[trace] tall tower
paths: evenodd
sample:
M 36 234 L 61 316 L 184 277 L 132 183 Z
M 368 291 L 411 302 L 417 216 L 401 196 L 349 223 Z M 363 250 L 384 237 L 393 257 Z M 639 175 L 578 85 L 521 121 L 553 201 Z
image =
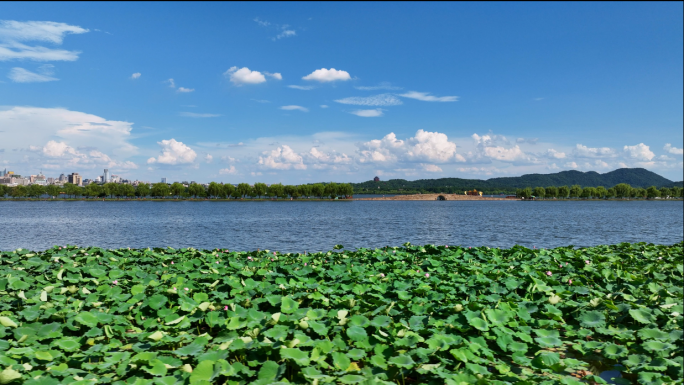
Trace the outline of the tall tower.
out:
M 103 181 L 104 183 L 108 183 L 110 180 L 110 176 L 109 171 L 108 169 L 104 169 Z

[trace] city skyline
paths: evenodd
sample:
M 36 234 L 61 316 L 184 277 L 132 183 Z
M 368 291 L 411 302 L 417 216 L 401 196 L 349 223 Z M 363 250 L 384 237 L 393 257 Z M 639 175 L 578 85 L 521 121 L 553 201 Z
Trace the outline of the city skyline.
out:
M 89 179 L 107 169 L 127 180 L 176 180 L 305 183 L 322 181 L 361 182 L 379 175 L 382 179 L 487 178 L 569 170 L 605 172 L 623 167 L 643 167 L 672 180 L 682 180 L 683 50 L 682 3 L 457 3 L 421 5 L 410 3 L 273 3 L 268 9 L 247 3 L 169 3 L 163 4 L 45 3 L 39 8 L 8 2 L 0 4 L 0 168 L 61 173 L 77 172 Z M 392 11 L 390 19 L 377 16 Z

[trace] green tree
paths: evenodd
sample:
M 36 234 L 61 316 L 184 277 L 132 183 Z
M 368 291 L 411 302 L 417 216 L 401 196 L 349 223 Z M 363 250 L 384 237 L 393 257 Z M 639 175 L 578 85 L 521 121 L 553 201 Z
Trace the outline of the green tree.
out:
M 11 193 L 12 197 L 16 198 L 25 197 L 27 196 L 28 192 L 26 187 L 22 185 L 20 185 L 12 188 L 12 192 Z
M 145 183 L 141 183 L 136 186 L 135 193 L 135 195 L 139 197 L 144 198 L 150 195 L 150 188 L 149 184 Z
M 289 196 L 294 199 L 298 197 L 298 190 L 296 186 L 292 185 L 288 185 L 284 186 L 284 191 L 287 196 Z
M 545 197 L 546 193 L 546 192 L 545 188 L 541 187 L 535 187 L 533 191 L 533 194 L 535 197 L 543 199 Z
M 338 194 L 347 198 L 353 196 L 353 186 L 349 183 L 338 184 Z
M 86 186 L 85 185 L 84 192 L 85 196 L 90 197 L 95 197 L 99 196 L 102 191 L 102 188 L 97 184 L 93 182 Z
M 103 192 L 104 192 L 106 196 L 111 198 L 116 192 L 117 188 L 117 185 L 114 183 L 109 182 L 111 183 L 106 183 L 103 185 L 102 186 Z
M 237 187 L 237 194 L 238 192 L 240 198 L 242 198 L 247 195 L 248 195 L 251 189 L 251 187 L 249 184 L 245 183 L 239 183 Z
M 335 182 L 331 182 L 327 184 L 326 184 L 324 189 L 324 193 L 326 197 L 335 198 L 337 195 L 337 185 Z
M 651 186 L 646 189 L 646 194 L 647 198 L 654 199 L 652 198 L 660 197 L 660 192 L 655 186 Z
M 278 198 L 285 197 L 286 195 L 284 187 L 282 184 L 278 183 L 279 184 L 272 184 L 272 185 L 268 187 L 268 194 L 269 196 Z
M 645 198 L 647 197 L 647 193 L 646 189 L 642 188 L 634 188 L 632 192 L 632 196 L 636 198 Z
M 207 191 L 210 198 L 212 197 L 217 198 L 222 195 L 223 195 L 223 187 L 219 184 L 215 182 L 210 182 L 209 186 Z
M 52 197 L 55 197 L 59 195 L 59 187 L 56 185 L 47 185 L 45 189 L 47 194 Z M 1 191 L 0 192 L 0 196 L 2 196 L 3 195 Z
M 29 185 L 27 189 L 27 193 L 29 197 L 39 198 L 40 196 L 44 194 L 45 190 L 43 186 L 36 184 L 31 184 L 33 185 Z
M 266 184 L 258 182 L 254 184 L 253 188 L 256 195 L 259 199 L 266 194 L 267 188 L 268 188 Z
M 79 186 L 70 183 L 66 183 L 64 184 L 64 188 L 63 190 L 67 196 L 76 198 L 75 197 L 79 192 Z
M 324 185 L 320 183 L 317 183 L 312 185 L 312 193 L 313 195 L 318 197 L 319 199 L 322 198 L 325 193 L 325 187 Z
M 131 197 L 135 196 L 136 190 L 135 192 L 135 188 L 132 185 L 128 184 L 120 184 L 119 187 L 119 195 L 122 196 L 130 198 Z
M 571 197 L 576 197 L 574 198 L 580 197 L 582 193 L 582 189 L 581 186 L 577 185 L 574 185 L 570 187 L 570 189 L 569 193 Z
M 298 187 L 300 196 L 303 196 L 307 198 L 311 196 L 312 194 L 312 185 L 306 184 L 304 185 L 299 185 Z
M 592 199 L 591 198 L 596 196 L 596 189 L 592 187 L 587 187 L 582 190 L 581 198 L 582 197 L 588 198 Z
M 561 198 L 565 199 L 569 196 L 570 192 L 570 189 L 566 186 L 560 186 L 558 190 L 558 196 Z
M 606 190 L 605 196 L 608 198 L 612 198 L 616 196 L 616 193 L 614 188 L 610 188 Z
M 607 192 L 604 186 L 599 186 L 597 187 L 596 188 L 596 197 L 603 198 L 605 197 Z
M 558 195 L 558 188 L 554 186 L 550 186 L 545 189 L 546 197 L 552 198 L 556 198 Z
M 620 198 L 630 197 L 631 193 L 631 186 L 625 183 L 616 184 L 613 188 L 617 197 Z
M 5 198 L 5 197 L 8 193 L 9 195 L 10 189 L 7 185 L 0 185 L 0 198 Z
M 181 196 L 185 191 L 185 186 L 179 182 L 175 182 L 171 184 L 170 189 L 171 195 L 175 197 L 177 199 L 181 197 Z
M 664 199 L 666 199 L 673 196 L 672 191 L 672 189 L 666 187 L 662 187 L 659 192 L 660 192 L 660 196 Z
M 203 186 L 200 185 L 196 183 L 191 183 L 188 187 L 188 193 L 194 198 L 201 197 L 204 190 Z
M 684 189 L 681 188 L 677 186 L 675 186 L 671 188 L 671 197 L 677 198 L 681 198 L 682 196 L 682 191 L 684 191 Z
M 223 185 L 223 190 L 224 196 L 228 197 L 229 198 L 235 194 L 235 186 L 231 185 L 233 184 L 228 183 Z
M 163 183 L 159 182 L 161 183 L 154 183 L 152 186 L 151 191 L 151 195 L 155 197 L 162 198 L 163 198 L 170 195 L 170 191 L 169 186 L 167 183 Z

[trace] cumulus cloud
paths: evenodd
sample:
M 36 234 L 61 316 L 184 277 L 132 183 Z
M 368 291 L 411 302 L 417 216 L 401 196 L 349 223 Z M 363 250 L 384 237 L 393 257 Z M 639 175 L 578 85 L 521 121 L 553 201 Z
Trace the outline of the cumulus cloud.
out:
M 315 147 L 312 147 L 307 156 L 312 162 L 328 164 L 349 164 L 352 162 L 352 158 L 347 155 L 343 153 L 340 154 L 335 152 L 330 153 L 326 153 L 321 151 Z
M 613 157 L 616 155 L 613 149 L 607 147 L 595 148 L 591 148 L 577 143 L 575 150 L 574 148 L 573 154 L 578 157 L 592 158 L 596 158 Z
M 531 157 L 524 153 L 522 149 L 517 145 L 507 148 L 503 146 L 495 145 L 493 136 L 489 135 L 483 135 L 473 134 L 472 137 L 475 141 L 480 155 L 487 158 L 507 162 L 525 162 L 534 161 Z M 506 137 L 501 137 L 501 141 L 507 141 Z
M 402 101 L 393 95 L 389 94 L 382 94 L 373 96 L 365 97 L 349 97 L 341 99 L 335 100 L 335 102 L 343 104 L 357 105 L 370 106 L 390 106 L 399 105 L 403 104 Z
M 379 117 L 383 115 L 383 110 L 381 109 L 369 109 L 367 110 L 359 110 L 351 111 L 350 113 L 360 117 Z
M 447 135 L 442 133 L 425 131 L 421 129 L 416 132 L 414 137 L 410 138 L 405 141 L 397 139 L 395 134 L 391 133 L 379 140 L 372 140 L 358 145 L 359 149 L 359 162 L 363 163 L 374 162 L 388 162 L 405 161 L 410 162 L 414 161 L 436 163 L 459 162 L 465 161 L 465 158 L 456 152 L 457 147 L 454 142 L 449 141 Z
M 101 146 L 106 146 L 107 150 L 119 154 L 128 154 L 135 153 L 137 148 L 128 142 L 133 123 L 129 122 L 110 120 L 91 114 L 59 108 L 16 107 L 0 108 L 0 127 L 5 130 L 2 139 L 3 145 L 12 148 L 25 148 L 32 144 L 46 143 L 50 140 L 64 141 L 74 148 L 97 148 Z
M 195 89 L 182 87 L 179 87 L 177 90 L 177 92 L 184 93 L 194 92 Z
M 446 96 L 440 97 L 429 95 L 429 93 L 412 91 L 402 94 L 398 94 L 398 96 L 415 99 L 423 101 L 434 102 L 453 102 L 458 101 L 458 96 Z
M 566 154 L 563 152 L 556 151 L 555 149 L 548 149 L 546 153 L 546 156 L 550 158 L 558 159 L 562 159 L 566 158 Z
M 141 73 L 137 72 L 138 73 L 133 73 L 130 78 L 133 79 L 137 79 L 141 77 Z
M 246 67 L 240 68 L 233 66 L 223 73 L 225 77 L 229 78 L 231 82 L 237 86 L 240 86 L 246 84 L 257 84 L 261 83 L 266 82 L 266 78 L 261 72 L 257 71 L 251 71 Z
M 683 155 L 684 153 L 684 149 L 680 148 L 677 148 L 673 146 L 669 143 L 667 143 L 664 147 L 663 149 L 669 153 L 672 154 L 679 155 Z
M 22 83 L 43 82 L 56 81 L 60 79 L 44 74 L 35 73 L 19 67 L 15 67 L 10 70 L 8 76 L 13 82 Z
M 204 159 L 205 159 L 206 164 L 207 163 L 212 163 L 213 159 L 213 156 L 209 154 L 207 154 Z
M 78 59 L 79 51 L 72 51 L 57 49 L 36 45 L 27 45 L 26 42 L 44 42 L 56 45 L 62 44 L 64 37 L 68 34 L 80 34 L 88 32 L 88 29 L 62 23 L 46 21 L 28 21 L 24 22 L 8 20 L 0 20 L 0 61 L 17 60 L 52 61 L 73 61 Z
M 185 112 L 181 112 L 180 111 L 179 116 L 185 117 L 200 118 L 204 118 L 217 117 L 222 116 L 221 114 L 201 113 Z
M 306 108 L 301 106 L 295 105 L 288 105 L 286 106 L 281 106 L 280 109 L 285 110 L 298 110 L 303 112 L 307 112 L 310 111 Z
M 334 68 L 328 69 L 322 68 L 312 72 L 312 73 L 303 77 L 302 79 L 315 81 L 322 82 L 345 81 L 350 80 L 351 78 L 348 72 L 341 70 L 337 70 Z
M 633 146 L 624 146 L 623 150 L 628 157 L 641 161 L 648 161 L 652 160 L 656 155 L 650 150 L 649 146 L 642 143 L 638 144 Z
M 579 168 L 576 162 L 566 162 L 564 166 L 568 168 L 575 169 Z
M 162 140 L 161 142 L 157 142 L 162 149 L 162 154 L 156 158 L 152 157 L 147 160 L 148 164 L 156 163 L 169 165 L 184 164 L 192 163 L 197 156 L 196 152 L 183 143 L 172 139 L 168 140 Z
M 301 90 L 311 90 L 315 88 L 314 86 L 307 86 L 291 85 L 286 86 L 289 88 Z
M 264 72 L 265 75 L 277 80 L 282 80 L 282 76 L 281 73 L 274 73 Z
M 266 169 L 283 170 L 295 169 L 298 170 L 304 170 L 308 167 L 303 162 L 303 157 L 286 145 L 283 145 L 274 150 L 263 152 L 263 156 L 259 156 L 258 165 Z
M 421 164 L 421 168 L 422 167 L 424 171 L 431 172 L 442 172 L 443 170 L 439 166 L 432 164 Z
M 135 163 L 128 161 L 118 162 L 102 152 L 94 149 L 82 152 L 70 146 L 66 142 L 50 140 L 41 148 L 34 146 L 30 146 L 30 149 L 34 151 L 38 150 L 47 158 L 41 166 L 50 169 L 58 169 L 67 167 L 72 168 L 91 168 L 103 166 L 114 169 L 124 170 L 137 169 L 138 167 Z
M 232 165 L 227 168 L 224 168 L 219 170 L 219 174 L 224 175 L 233 175 L 237 174 L 237 170 L 234 165 L 233 167 Z

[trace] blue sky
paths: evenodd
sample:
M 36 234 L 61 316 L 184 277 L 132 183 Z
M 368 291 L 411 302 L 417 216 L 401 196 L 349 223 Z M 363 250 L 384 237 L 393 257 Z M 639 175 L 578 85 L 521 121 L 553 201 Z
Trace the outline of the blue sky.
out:
M 414 179 L 447 177 L 482 178 L 573 170 L 606 172 L 621 167 L 645 167 L 673 180 L 682 180 L 683 75 L 683 3 L 95 3 L 0 3 L 0 10 L 0 167 L 26 175 L 42 171 L 50 177 L 77 171 L 89 179 L 101 174 L 104 167 L 126 178 L 153 181 L 161 179 L 236 182 L 297 183 L 324 181 L 359 182 L 373 177 Z

